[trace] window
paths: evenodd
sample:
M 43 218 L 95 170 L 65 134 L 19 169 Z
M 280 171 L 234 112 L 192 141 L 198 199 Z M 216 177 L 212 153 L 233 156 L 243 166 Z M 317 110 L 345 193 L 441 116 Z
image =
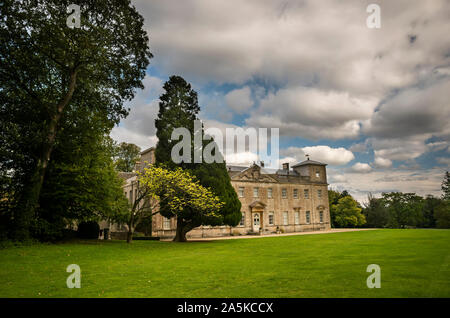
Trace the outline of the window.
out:
M 130 202 L 133 202 L 133 194 L 131 190 L 129 192 L 129 196 Z
M 295 219 L 295 224 L 299 224 L 300 223 L 299 220 L 299 213 L 297 210 L 294 215 Z
M 322 190 L 318 190 L 317 193 L 318 193 L 318 197 L 321 198 L 322 196 Z
M 268 219 L 269 225 L 274 225 L 274 213 L 272 212 L 270 212 L 268 216 Z
M 287 189 L 283 188 L 282 191 L 282 198 L 287 198 Z
M 304 198 L 307 199 L 309 198 L 309 190 L 308 189 L 304 189 Z
M 259 195 L 259 189 L 260 188 L 256 187 L 254 188 L 253 189 L 253 197 L 257 198 Z
M 244 187 L 239 187 L 239 192 L 238 190 L 239 196 L 240 197 L 244 197 Z
M 268 188 L 267 190 L 268 198 L 272 198 L 272 188 Z
M 317 178 L 320 178 L 320 171 L 317 170 L 315 174 Z
M 288 212 L 283 212 L 283 225 L 288 225 Z
M 306 211 L 306 224 L 310 224 L 310 211 Z
M 138 197 L 138 191 L 139 190 L 135 189 L 135 193 L 134 200 L 136 201 Z
M 170 230 L 171 226 L 170 218 L 163 217 L 163 229 L 166 230 Z
M 242 215 L 240 222 L 239 226 L 240 225 L 241 226 L 245 226 L 245 212 L 243 212 Z
M 320 211 L 319 213 L 320 223 L 323 223 L 323 211 Z
M 298 199 L 298 189 L 294 189 L 293 191 L 293 195 L 294 199 Z

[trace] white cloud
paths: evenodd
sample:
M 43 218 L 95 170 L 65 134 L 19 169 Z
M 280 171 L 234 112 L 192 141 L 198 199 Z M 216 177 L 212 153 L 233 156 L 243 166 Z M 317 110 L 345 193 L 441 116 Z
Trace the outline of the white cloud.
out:
M 377 104 L 377 99 L 373 98 L 363 98 L 352 96 L 346 92 L 332 91 L 327 91 L 314 88 L 298 87 L 291 87 L 282 89 L 275 93 L 271 93 L 261 100 L 260 106 L 246 121 L 248 125 L 254 126 L 279 125 L 281 134 L 293 136 L 300 135 L 307 138 L 313 139 L 328 138 L 332 139 L 349 138 L 358 137 L 360 129 L 359 121 L 369 119 L 373 112 Z
M 281 154 L 292 157 L 297 159 L 297 161 L 302 161 L 306 159 L 305 154 L 309 155 L 311 160 L 315 160 L 331 165 L 342 165 L 346 164 L 355 158 L 352 152 L 346 149 L 341 147 L 337 148 L 332 148 L 328 146 L 322 145 L 317 146 L 303 147 L 289 147 L 286 149 L 280 151 Z
M 388 159 L 380 157 L 376 157 L 374 161 L 375 166 L 383 168 L 387 168 L 391 166 L 392 166 L 392 161 Z
M 371 143 L 374 150 L 375 157 L 380 157 L 392 160 L 397 160 L 401 161 L 406 160 L 411 160 L 416 158 L 420 156 L 426 152 L 428 148 L 425 142 L 432 135 L 422 135 L 406 138 L 372 138 Z
M 121 142 L 132 143 L 138 146 L 143 150 L 156 145 L 157 139 L 156 135 L 146 136 L 128 129 L 121 126 L 118 126 L 113 128 L 110 135 L 112 139 L 120 143 Z
M 366 163 L 364 163 L 358 162 L 354 164 L 351 169 L 355 172 L 360 173 L 366 173 L 371 171 L 372 169 L 370 165 Z
M 446 165 L 450 167 L 450 158 L 446 157 L 439 157 L 435 159 L 441 164 Z
M 253 162 L 258 163 L 258 155 L 254 153 L 248 152 L 244 152 L 242 153 L 237 153 L 227 154 L 225 158 L 227 164 L 240 165 L 247 166 L 253 163 Z
M 253 101 L 251 97 L 251 90 L 248 86 L 244 86 L 244 87 L 230 91 L 229 93 L 225 95 L 226 104 L 237 113 L 241 114 L 247 112 L 253 105 Z
M 400 191 L 401 192 L 413 192 L 423 196 L 430 194 L 437 196 L 441 196 L 440 184 L 444 176 L 445 170 L 441 168 L 425 169 L 413 169 L 407 170 L 399 168 L 395 170 L 391 170 L 387 172 L 382 170 L 378 171 L 374 170 L 369 173 L 364 173 L 348 172 L 343 174 L 339 171 L 335 169 L 328 169 L 327 175 L 330 181 L 330 188 L 342 190 L 346 189 L 358 200 L 361 202 L 367 201 L 367 196 L 370 192 L 374 195 L 380 196 L 382 192 Z M 334 175 L 343 175 L 348 182 L 334 180 Z
M 111 136 L 116 141 L 122 142 L 134 143 L 144 149 L 156 145 L 156 129 L 154 124 L 158 111 L 158 99 L 162 92 L 163 81 L 161 79 L 147 75 L 143 80 L 144 88 L 143 90 L 138 91 L 134 99 L 126 105 L 130 110 L 128 117 L 122 120 L 119 126 L 117 126 L 112 129 Z

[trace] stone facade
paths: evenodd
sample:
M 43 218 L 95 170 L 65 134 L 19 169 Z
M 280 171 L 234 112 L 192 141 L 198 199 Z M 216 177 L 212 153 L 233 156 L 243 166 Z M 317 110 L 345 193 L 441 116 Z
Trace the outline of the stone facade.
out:
M 288 164 L 283 164 L 283 169 L 275 170 L 266 169 L 263 164 L 254 164 L 250 167 L 228 166 L 228 171 L 233 186 L 242 204 L 241 210 L 243 217 L 240 224 L 236 227 L 224 226 L 202 226 L 192 230 L 186 236 L 191 238 L 200 237 L 210 237 L 235 235 L 285 233 L 330 229 L 330 220 L 327 185 L 326 164 L 310 160 L 306 160 L 290 168 Z M 166 238 L 175 237 L 176 218 L 167 219 L 157 213 L 153 218 L 152 227 L 152 235 Z M 124 187 L 124 193 L 130 201 L 136 198 L 137 191 L 137 179 L 135 173 L 123 173 L 122 177 L 127 181 Z M 145 162 L 154 163 L 154 148 L 149 148 L 141 153 L 141 159 L 136 166 L 139 170 L 143 169 Z M 111 231 L 120 230 L 117 225 L 111 225 Z

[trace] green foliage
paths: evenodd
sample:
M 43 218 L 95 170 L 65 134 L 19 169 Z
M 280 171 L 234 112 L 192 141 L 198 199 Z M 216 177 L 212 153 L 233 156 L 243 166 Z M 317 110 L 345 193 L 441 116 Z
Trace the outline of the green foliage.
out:
M 164 85 L 165 92 L 161 95 L 160 100 L 158 118 L 155 122 L 157 132 L 158 142 L 155 151 L 156 164 L 163 164 L 172 169 L 177 166 L 171 159 L 171 152 L 172 148 L 178 141 L 170 138 L 174 128 L 183 127 L 187 128 L 194 137 L 194 120 L 198 119 L 197 115 L 200 110 L 198 102 L 197 94 L 185 80 L 178 76 L 172 76 Z M 219 212 L 220 218 L 204 218 L 194 210 L 185 211 L 184 220 L 189 224 L 189 228 L 194 228 L 201 225 L 220 225 L 224 224 L 234 226 L 238 224 L 241 218 L 241 204 L 233 187 L 227 171 L 225 163 L 204 163 L 181 163 L 179 166 L 190 171 L 194 175 L 196 176 L 202 186 L 209 188 L 224 204 Z M 162 203 L 160 212 L 163 216 L 170 217 L 174 214 Z M 193 156 L 194 150 L 192 137 L 191 156 Z M 203 140 L 203 147 L 207 142 Z
M 223 218 L 221 223 L 211 224 L 209 225 L 218 225 L 225 224 L 235 226 L 239 223 L 242 217 L 241 210 L 241 203 L 237 196 L 236 192 L 232 186 L 230 177 L 227 171 L 225 162 L 221 163 L 203 163 L 196 166 L 193 172 L 202 185 L 212 190 L 213 193 L 218 196 L 224 204 L 220 210 L 219 213 Z
M 339 199 L 346 197 L 351 197 L 347 190 L 340 192 L 339 191 L 330 189 L 329 191 L 328 189 L 328 195 L 329 201 L 330 213 L 331 227 L 335 228 L 337 227 L 341 227 L 336 221 L 336 208 L 339 202 Z M 359 202 L 358 205 L 359 207 Z
M 98 223 L 94 221 L 85 221 L 87 222 L 82 222 L 78 225 L 77 234 L 78 237 L 84 239 L 98 239 L 99 235 L 100 228 Z
M 338 200 L 338 203 L 332 206 L 335 216 L 335 222 L 338 227 L 358 227 L 363 225 L 366 223 L 365 216 L 361 212 L 362 209 L 358 206 L 358 202 L 350 196 L 344 196 Z
M 362 211 L 366 219 L 366 226 L 368 227 L 381 228 L 386 227 L 389 220 L 389 216 L 388 211 L 385 206 L 385 201 L 381 198 L 376 198 L 369 194 L 368 197 L 368 201 Z
M 140 154 L 141 148 L 134 144 L 122 142 L 118 145 L 115 145 L 115 149 L 114 156 L 116 168 L 118 171 L 127 172 L 132 172 L 134 168 L 135 164 L 140 158 Z
M 148 38 L 143 26 L 143 19 L 129 0 L 117 1 L 109 0 L 85 1 L 81 6 L 81 28 L 69 29 L 66 24 L 66 9 L 70 2 L 53 0 L 30 0 L 18 1 L 9 0 L 1 2 L 0 11 L 0 132 L 3 143 L 0 147 L 0 175 L 2 198 L 8 196 L 8 204 L 2 204 L 2 215 L 14 220 L 16 230 L 14 234 L 16 239 L 27 238 L 30 224 L 34 216 L 49 163 L 53 157 L 52 153 L 58 144 L 58 136 L 64 129 L 83 126 L 89 130 L 96 130 L 98 126 L 108 131 L 128 113 L 123 103 L 133 98 L 136 88 L 143 88 L 142 81 L 151 55 L 148 45 Z M 95 117 L 95 125 L 85 125 Z
M 436 225 L 437 228 L 442 228 L 449 229 L 450 227 L 450 201 L 445 200 L 441 202 L 441 204 L 437 206 L 435 211 Z
M 183 127 L 187 129 L 193 134 L 194 128 L 194 123 L 200 110 L 197 94 L 187 82 L 181 76 L 172 76 L 165 83 L 163 87 L 165 91 L 160 97 L 159 110 L 158 117 L 155 121 L 155 126 L 157 130 L 156 134 L 158 141 L 155 151 L 155 158 L 157 163 L 162 163 L 173 169 L 176 165 L 171 158 L 171 153 L 172 147 L 178 142 L 175 140 L 171 140 L 171 135 L 174 128 Z M 182 165 L 183 169 L 186 167 Z
M 422 213 L 424 202 L 423 198 L 413 193 L 390 192 L 392 193 L 384 193 L 382 194 L 386 209 L 388 210 L 389 218 L 387 226 L 393 228 L 397 228 L 414 227 L 422 221 Z
M 60 224 L 64 227 L 69 226 L 75 221 L 92 220 L 111 218 L 116 214 L 127 208 L 127 202 L 123 194 L 122 186 L 123 182 L 118 175 L 111 158 L 111 148 L 109 148 L 109 136 L 90 136 L 89 140 L 81 144 L 70 143 L 74 148 L 65 147 L 55 149 L 54 158 L 49 167 L 40 198 L 40 207 L 37 211 L 37 218 L 46 220 L 51 223 Z M 67 146 L 68 144 L 61 144 Z
M 442 204 L 442 199 L 429 195 L 424 199 L 423 205 L 422 216 L 420 219 L 420 222 L 418 222 L 417 227 L 424 228 L 435 228 L 436 226 L 436 220 L 435 216 L 437 207 Z

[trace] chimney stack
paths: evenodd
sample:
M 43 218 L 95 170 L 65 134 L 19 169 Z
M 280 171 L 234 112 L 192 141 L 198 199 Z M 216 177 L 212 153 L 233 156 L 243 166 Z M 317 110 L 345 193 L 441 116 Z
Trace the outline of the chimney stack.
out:
M 289 170 L 289 163 L 284 163 L 282 164 L 283 170 Z

